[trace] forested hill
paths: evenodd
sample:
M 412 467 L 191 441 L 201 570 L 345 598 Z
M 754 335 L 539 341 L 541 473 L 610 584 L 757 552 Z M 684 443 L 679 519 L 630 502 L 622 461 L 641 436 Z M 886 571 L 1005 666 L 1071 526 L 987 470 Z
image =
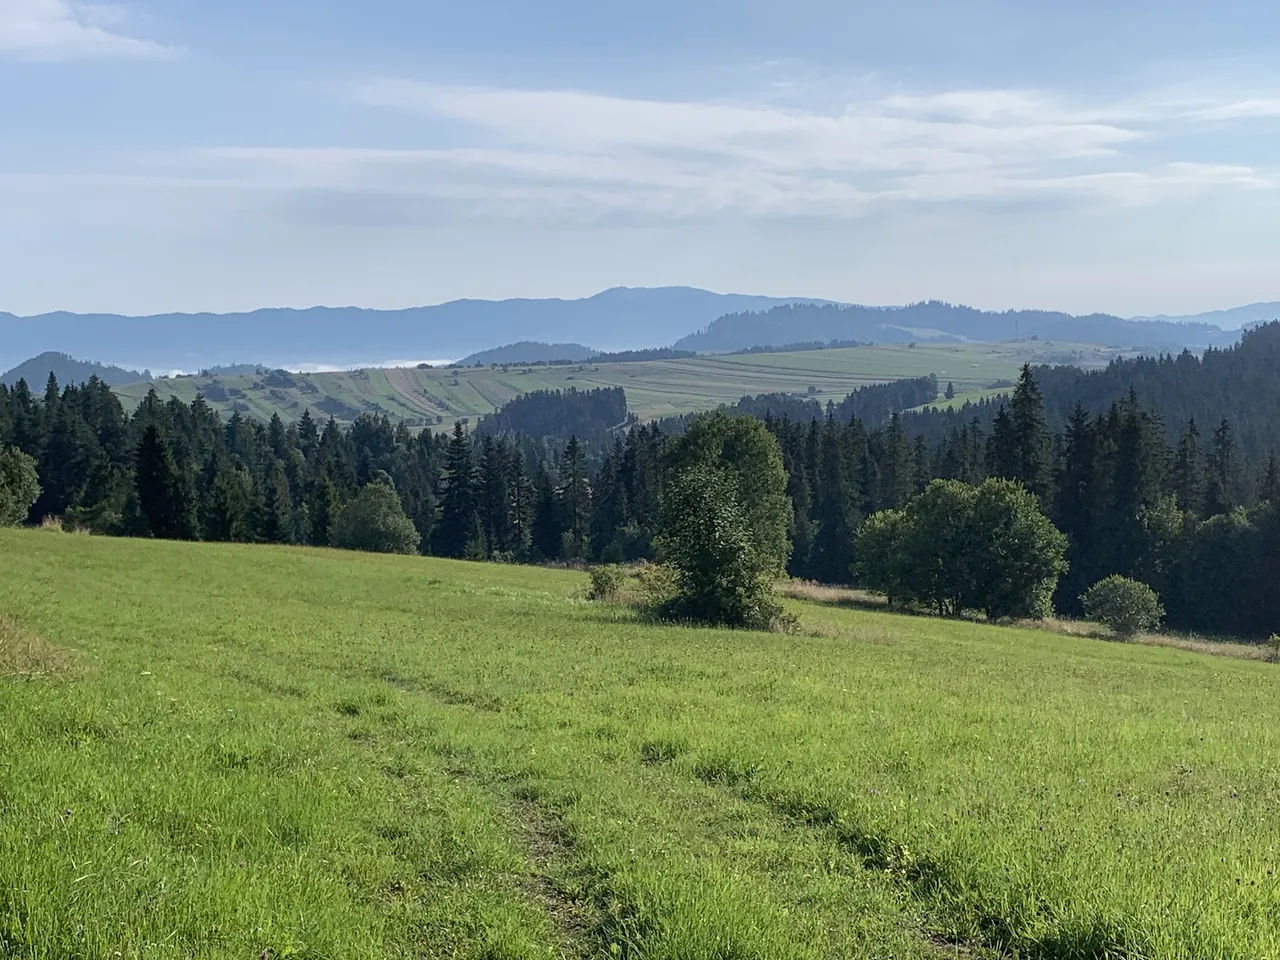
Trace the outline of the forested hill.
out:
M 549 343 L 525 340 L 481 351 L 470 355 L 458 362 L 464 366 L 499 364 L 522 364 L 560 362 L 583 362 L 596 357 L 598 350 L 576 343 Z
M 59 383 L 84 383 L 94 376 L 109 386 L 117 386 L 151 379 L 151 373 L 147 369 L 141 372 L 103 364 L 78 360 L 65 353 L 47 352 L 22 363 L 0 376 L 0 381 L 11 387 L 24 378 L 33 389 L 43 387 L 51 372 Z
M 1168 441 L 1176 440 L 1188 422 L 1194 419 L 1204 434 L 1225 419 L 1233 423 L 1240 452 L 1252 459 L 1280 450 L 1280 322 L 1271 322 L 1245 332 L 1239 344 L 1225 349 L 1210 349 L 1201 356 L 1188 352 L 1158 357 L 1114 360 L 1103 370 L 1084 371 L 1074 367 L 1037 367 L 1034 372 L 1044 398 L 1046 416 L 1052 429 L 1062 430 L 1077 403 L 1093 414 L 1104 413 L 1113 402 L 1124 398 L 1132 391 L 1144 407 L 1155 412 L 1162 420 Z M 948 411 L 931 411 L 907 416 L 908 431 L 936 440 L 977 417 L 985 426 L 994 419 L 1003 401 L 994 399 Z
M 720 317 L 700 331 L 675 342 L 674 347 L 702 352 L 730 352 L 754 346 L 779 346 L 796 341 L 850 339 L 887 343 L 947 338 L 991 342 L 1026 337 L 1163 350 L 1224 346 L 1233 342 L 1239 334 L 1208 324 L 1159 321 L 1137 322 L 1103 314 L 1080 316 L 1036 310 L 993 312 L 935 301 L 899 307 L 848 306 L 831 304 L 786 304 L 761 312 L 743 312 Z

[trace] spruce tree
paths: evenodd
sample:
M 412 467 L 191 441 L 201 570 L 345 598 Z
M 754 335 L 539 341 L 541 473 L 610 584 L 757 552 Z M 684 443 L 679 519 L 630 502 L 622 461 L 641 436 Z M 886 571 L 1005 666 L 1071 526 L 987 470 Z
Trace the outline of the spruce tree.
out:
M 1043 505 L 1048 503 L 1051 468 L 1051 437 L 1046 423 L 1043 399 L 1030 367 L 1027 363 L 1023 368 L 1013 393 L 1009 411 L 1009 449 L 1001 454 L 1004 473 L 997 475 L 1021 482 Z
M 1234 433 L 1230 423 L 1224 418 L 1214 432 L 1212 443 L 1212 450 L 1208 459 L 1208 472 L 1205 510 L 1207 517 L 1228 513 L 1239 503 L 1239 487 L 1240 475 Z
M 1200 516 L 1204 505 L 1204 480 L 1201 460 L 1200 435 L 1193 417 L 1188 422 L 1179 440 L 1171 471 L 1172 492 L 1181 511 L 1194 516 Z
M 915 467 L 911 444 L 907 440 L 901 415 L 893 412 L 884 436 L 884 453 L 880 471 L 881 477 L 881 501 L 877 508 L 897 509 L 904 506 L 912 496 L 915 486 Z
M 1271 453 L 1268 457 L 1262 474 L 1258 496 L 1259 502 L 1271 503 L 1273 506 L 1280 507 L 1280 464 L 1275 453 Z
M 564 559 L 586 559 L 590 554 L 590 537 L 592 496 L 584 450 L 576 437 L 571 437 L 561 457 L 560 470 L 561 483 L 557 495 L 563 533 L 562 555 Z
M 146 428 L 136 453 L 135 482 L 140 511 L 145 523 L 145 533 L 155 537 L 170 539 L 190 539 L 195 535 L 194 507 L 188 487 L 176 466 L 170 448 L 156 425 L 152 424 Z
M 445 473 L 442 485 L 440 523 L 436 530 L 436 554 L 458 558 L 464 555 L 468 542 L 473 536 L 477 509 L 475 472 L 471 442 L 461 423 L 457 422 L 447 449 Z

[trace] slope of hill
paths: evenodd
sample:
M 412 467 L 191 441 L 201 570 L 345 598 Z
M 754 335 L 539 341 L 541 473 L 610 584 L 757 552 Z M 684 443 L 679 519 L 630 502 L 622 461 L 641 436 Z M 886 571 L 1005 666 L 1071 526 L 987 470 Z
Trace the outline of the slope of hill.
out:
M 1021 363 L 1069 363 L 1093 368 L 1104 366 L 1117 352 L 1077 344 L 1028 341 L 1002 344 L 943 344 L 895 345 L 617 363 L 467 368 L 395 368 L 304 374 L 274 371 L 264 375 L 161 378 L 116 389 L 126 404 L 135 405 L 151 389 L 189 401 L 199 393 L 226 415 L 237 410 L 266 420 L 275 412 L 289 423 L 307 410 L 348 422 L 363 412 L 379 412 L 421 426 L 482 417 L 519 395 L 539 390 L 623 386 L 630 410 L 645 419 L 682 414 L 735 402 L 744 395 L 794 392 L 839 403 L 850 391 L 864 385 L 933 374 L 964 392 L 1014 378 Z
M 1051 427 L 1060 431 L 1077 403 L 1093 414 L 1104 412 L 1112 402 L 1126 397 L 1131 390 L 1144 406 L 1160 414 L 1169 442 L 1174 443 L 1188 420 L 1195 419 L 1204 443 L 1224 417 L 1232 423 L 1238 452 L 1252 460 L 1280 450 L 1280 321 L 1246 330 L 1239 344 L 1228 348 L 1209 350 L 1202 357 L 1187 352 L 1176 356 L 1123 358 L 1102 369 L 1089 371 L 1061 366 L 1034 371 Z M 959 409 L 914 413 L 908 420 L 908 428 L 934 439 L 975 417 L 989 423 L 1002 401 L 989 397 Z
M 458 361 L 463 366 L 497 364 L 523 364 L 561 362 L 582 362 L 594 358 L 598 353 L 596 349 L 575 343 L 549 343 L 525 340 L 473 353 Z
M 1227 330 L 1235 330 L 1252 324 L 1272 321 L 1280 318 L 1280 302 L 1261 302 L 1228 309 L 1204 312 L 1198 314 L 1169 316 L 1165 315 L 1145 316 L 1130 318 L 1135 321 L 1146 322 L 1152 321 L 1174 323 L 1212 324 Z
M 95 376 L 110 386 L 118 386 L 151 378 L 150 371 L 127 370 L 119 367 L 86 361 L 77 360 L 65 353 L 47 352 L 23 362 L 0 376 L 0 382 L 12 387 L 22 378 L 34 390 L 43 388 L 51 372 L 62 385 L 83 383 Z
M 147 317 L 53 313 L 27 319 L 0 313 L 0 366 L 46 350 L 72 351 L 114 363 L 164 370 L 196 370 L 249 358 L 272 367 L 379 365 L 402 357 L 401 362 L 454 358 L 533 335 L 548 341 L 590 343 L 601 349 L 632 349 L 664 345 L 728 312 L 768 309 L 791 299 L 715 293 L 691 288 L 615 288 L 585 299 L 460 300 L 438 305 L 388 311 L 353 308 L 268 309 L 232 314 L 169 314 Z
M 722 316 L 697 333 L 681 338 L 673 346 L 703 352 L 728 352 L 761 345 L 779 345 L 805 340 L 856 339 L 881 343 L 946 340 L 994 342 L 1027 337 L 1159 350 L 1180 350 L 1186 347 L 1199 348 L 1230 343 L 1239 335 L 1206 323 L 1137 322 L 1101 314 L 1082 316 L 1043 311 L 990 312 L 935 301 L 900 307 L 877 307 L 828 304 L 785 304 L 760 312 L 747 312 Z
M 2 682 L 0 864 L 6 942 L 18 956 L 51 957 L 455 957 L 463 960 L 605 956 L 853 960 L 866 957 L 1261 958 L 1280 956 L 1275 890 L 1274 772 L 1280 753 L 1277 666 L 1028 630 L 790 602 L 804 637 L 651 625 L 620 607 L 581 600 L 588 578 L 580 572 L 295 548 L 163 542 L 0 529 L 0 628 L 9 630 L 0 671 L 36 667 L 39 679 Z

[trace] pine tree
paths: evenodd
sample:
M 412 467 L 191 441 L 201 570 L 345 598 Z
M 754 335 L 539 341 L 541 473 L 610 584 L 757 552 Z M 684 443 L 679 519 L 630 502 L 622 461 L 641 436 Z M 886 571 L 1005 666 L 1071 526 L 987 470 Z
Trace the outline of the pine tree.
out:
M 511 512 L 511 500 L 509 487 L 508 448 L 504 440 L 495 441 L 492 436 L 485 436 L 482 443 L 478 474 L 477 503 L 484 543 L 489 552 L 507 555 L 512 554 L 513 526 Z
M 576 437 L 571 437 L 561 458 L 560 470 L 561 482 L 557 495 L 563 533 L 563 544 L 562 555 L 564 559 L 586 559 L 590 554 L 590 535 L 592 495 L 583 448 Z
M 621 437 L 615 439 L 613 451 L 604 460 L 597 475 L 594 487 L 590 538 L 597 558 L 609 562 L 619 562 L 625 558 L 617 541 L 619 532 L 625 523 L 627 510 L 626 497 L 620 473 L 624 452 Z
M 1227 513 L 1239 503 L 1239 488 L 1240 474 L 1233 429 L 1225 417 L 1215 430 L 1212 441 L 1212 450 L 1208 460 L 1208 471 L 1205 511 L 1208 517 Z
M 1172 491 L 1180 509 L 1183 513 L 1199 516 L 1203 510 L 1204 500 L 1204 482 L 1201 461 L 1200 435 L 1193 417 L 1188 422 L 1179 441 L 1173 462 L 1171 475 Z
M 915 488 L 915 466 L 911 446 L 906 437 L 901 414 L 893 413 L 885 433 L 884 455 L 881 467 L 881 501 L 879 508 L 897 509 L 903 507 L 909 500 Z
M 276 543 L 289 543 L 293 541 L 294 531 L 294 504 L 284 465 L 279 459 L 272 460 L 272 467 L 267 478 L 263 498 L 262 520 L 260 534 L 264 541 Z
M 313 481 L 308 493 L 307 502 L 308 515 L 310 523 L 310 543 L 315 546 L 328 546 L 330 542 L 330 531 L 336 519 L 341 506 L 338 492 L 327 471 L 322 469 Z
M 1267 459 L 1259 486 L 1259 493 L 1258 498 L 1260 502 L 1268 502 L 1275 506 L 1280 507 L 1280 464 L 1275 453 L 1270 453 Z
M 534 513 L 532 532 L 532 545 L 535 558 L 545 560 L 558 559 L 563 545 L 563 532 L 555 482 L 544 464 L 540 464 L 534 483 L 535 490 Z
M 227 459 L 217 468 L 206 513 L 205 530 L 209 539 L 221 541 L 249 541 L 254 539 L 250 515 L 253 502 L 252 480 L 248 472 L 237 460 Z
M 511 533 L 511 548 L 516 559 L 521 562 L 527 558 L 532 545 L 535 507 L 537 498 L 534 485 L 525 468 L 524 457 L 518 448 L 513 448 L 508 463 L 508 487 L 510 499 Z
M 955 388 L 953 382 L 948 382 L 944 395 L 946 400 L 950 401 L 954 399 L 956 395 Z
M 445 474 L 442 485 L 441 502 L 441 519 L 436 531 L 436 554 L 452 557 L 462 557 L 473 534 L 477 509 L 475 472 L 471 442 L 459 421 L 447 448 Z
M 170 539 L 191 539 L 195 534 L 194 506 L 189 490 L 176 466 L 168 445 L 155 424 L 146 428 L 136 454 L 135 483 L 140 510 L 145 523 L 145 533 L 155 537 Z
M 1023 367 L 1010 404 L 1010 428 L 1009 441 L 1012 447 L 1005 455 L 1011 468 L 1006 478 L 1019 481 L 1044 505 L 1049 499 L 1049 480 L 1051 472 L 1051 439 L 1045 417 L 1043 399 L 1030 367 L 1027 363 Z

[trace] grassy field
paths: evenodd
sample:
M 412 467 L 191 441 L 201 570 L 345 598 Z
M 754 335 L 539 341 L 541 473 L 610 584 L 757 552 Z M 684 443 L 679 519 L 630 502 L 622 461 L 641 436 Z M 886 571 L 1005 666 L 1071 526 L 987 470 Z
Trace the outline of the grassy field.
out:
M 962 394 L 985 389 L 995 382 L 1013 379 L 1022 363 L 1072 363 L 1087 367 L 1104 366 L 1118 352 L 1088 345 L 1025 341 L 1013 343 L 953 345 L 893 345 L 784 353 L 751 354 L 664 361 L 541 367 L 510 366 L 461 369 L 379 369 L 289 376 L 289 383 L 262 376 L 230 377 L 185 377 L 155 380 L 115 389 L 131 408 L 153 387 L 164 397 L 175 395 L 188 402 L 200 392 L 226 415 L 237 409 L 264 420 L 276 412 L 289 423 L 307 408 L 348 422 L 361 412 L 380 412 L 423 425 L 482 416 L 522 393 L 543 389 L 625 387 L 630 408 L 644 420 L 712 408 L 749 394 L 817 391 L 818 400 L 840 400 L 858 386 L 936 373 L 943 385 L 950 380 Z
M 0 957 L 47 958 L 617 957 L 704 960 L 853 957 L 1255 958 L 1280 956 L 1280 826 L 1280 667 L 1029 631 L 789 602 L 810 635 L 788 636 L 646 626 L 625 609 L 584 601 L 582 573 L 297 549 L 120 541 L 34 531 L 0 531 L 0 670 L 22 677 L 0 680 Z

